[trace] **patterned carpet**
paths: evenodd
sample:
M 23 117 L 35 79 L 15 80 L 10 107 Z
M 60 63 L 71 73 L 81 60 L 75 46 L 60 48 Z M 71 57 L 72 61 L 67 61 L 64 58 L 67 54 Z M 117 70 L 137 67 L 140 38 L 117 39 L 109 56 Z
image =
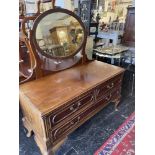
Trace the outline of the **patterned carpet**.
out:
M 135 112 L 133 112 L 125 121 L 108 139 L 94 154 L 95 155 L 128 155 L 135 155 Z

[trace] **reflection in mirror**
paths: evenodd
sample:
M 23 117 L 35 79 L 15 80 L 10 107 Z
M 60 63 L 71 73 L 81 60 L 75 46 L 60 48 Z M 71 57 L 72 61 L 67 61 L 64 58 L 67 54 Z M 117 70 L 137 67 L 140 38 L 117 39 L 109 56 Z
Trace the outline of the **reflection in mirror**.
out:
M 43 18 L 42 19 L 37 26 L 36 33 L 36 39 L 40 49 L 51 56 L 56 57 L 66 57 L 72 55 L 78 50 L 82 43 L 84 38 L 84 34 L 83 29 L 78 21 L 73 17 L 65 13 L 55 12 L 56 13 L 49 14 Z

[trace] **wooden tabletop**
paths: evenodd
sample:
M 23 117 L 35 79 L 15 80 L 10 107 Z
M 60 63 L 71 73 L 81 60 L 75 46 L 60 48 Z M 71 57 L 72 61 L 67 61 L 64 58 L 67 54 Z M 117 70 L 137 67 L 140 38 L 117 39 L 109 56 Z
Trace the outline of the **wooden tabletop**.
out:
M 122 73 L 124 70 L 122 68 L 108 64 L 102 62 L 96 61 L 92 61 L 92 62 L 79 66 L 74 67 L 70 69 L 65 70 L 52 75 L 51 75 L 20 85 L 20 99 L 24 98 L 25 99 L 30 102 L 27 104 L 33 104 L 34 107 L 41 112 L 42 115 L 61 106 L 68 101 L 73 98 L 76 97 L 97 85 L 113 77 L 118 74 Z

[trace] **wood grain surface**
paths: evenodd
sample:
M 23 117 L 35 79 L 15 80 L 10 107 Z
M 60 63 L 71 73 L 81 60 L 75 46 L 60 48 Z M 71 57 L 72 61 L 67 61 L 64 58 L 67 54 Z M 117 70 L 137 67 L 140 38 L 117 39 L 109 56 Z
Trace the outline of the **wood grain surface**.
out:
M 33 81 L 20 85 L 20 97 L 24 96 L 28 98 L 33 104 L 35 108 L 39 110 L 42 114 L 45 114 L 52 110 L 56 109 L 57 108 L 73 98 L 80 95 L 81 93 L 86 92 L 90 89 L 99 84 L 119 74 L 125 70 L 121 68 L 101 62 L 95 61 L 89 63 L 66 70 L 61 72 L 55 73 L 57 74 L 47 76 L 34 81 Z

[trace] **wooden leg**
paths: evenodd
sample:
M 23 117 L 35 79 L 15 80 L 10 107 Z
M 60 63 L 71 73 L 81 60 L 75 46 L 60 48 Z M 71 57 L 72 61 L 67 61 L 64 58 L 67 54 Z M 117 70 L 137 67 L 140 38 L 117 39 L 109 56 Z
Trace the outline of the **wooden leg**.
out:
M 120 98 L 119 98 L 117 99 L 116 99 L 114 103 L 115 103 L 115 111 L 118 111 L 118 107 L 117 109 L 119 102 L 120 104 Z
M 65 138 L 62 140 L 52 148 L 53 153 L 55 153 L 65 141 L 67 138 L 68 137 Z
M 46 142 L 43 141 L 43 139 L 38 138 L 35 134 L 34 138 L 42 154 L 43 155 L 53 155 L 53 153 L 47 149 Z
M 33 131 L 30 125 L 30 124 L 26 118 L 27 117 L 23 117 L 22 119 L 24 127 L 27 129 L 27 134 L 26 135 L 27 137 L 31 137 L 32 135 L 32 131 Z
M 35 134 L 34 138 L 38 146 L 39 147 L 42 154 L 43 155 L 54 155 L 55 153 L 64 142 L 67 138 L 67 137 L 62 140 L 58 143 L 56 145 L 52 146 L 52 144 L 49 144 L 51 143 L 46 141 L 45 143 L 42 139 L 38 138 Z

